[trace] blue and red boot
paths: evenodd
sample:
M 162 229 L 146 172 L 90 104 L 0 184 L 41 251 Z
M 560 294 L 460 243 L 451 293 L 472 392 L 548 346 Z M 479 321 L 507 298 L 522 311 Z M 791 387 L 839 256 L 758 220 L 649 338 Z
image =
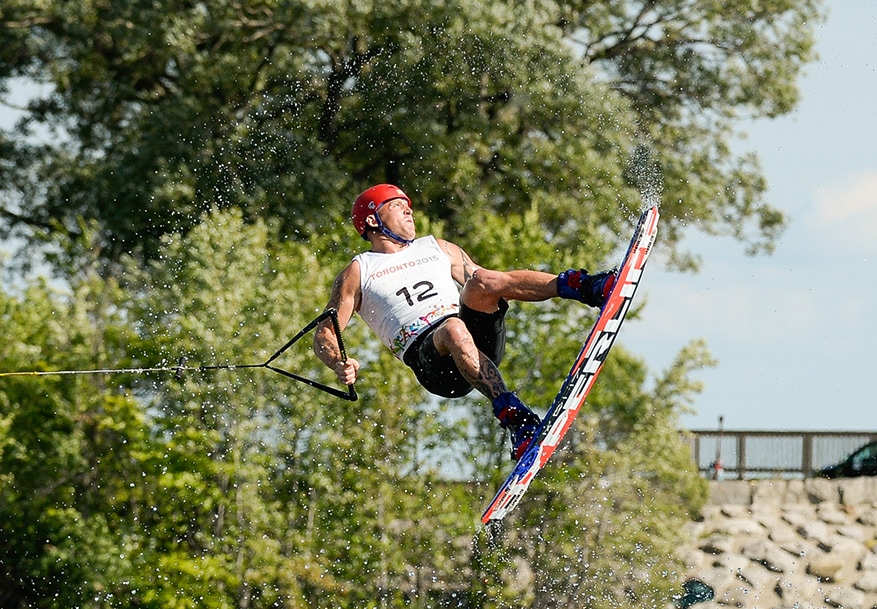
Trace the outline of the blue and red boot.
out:
M 500 423 L 501 427 L 510 431 L 512 438 L 512 459 L 518 462 L 531 444 L 541 422 L 540 417 L 522 403 L 514 392 L 504 392 L 492 400 L 494 414 Z
M 617 278 L 617 270 L 614 269 L 591 275 L 584 269 L 569 269 L 559 274 L 557 281 L 557 292 L 560 297 L 577 300 L 593 307 L 602 307 L 606 300 Z

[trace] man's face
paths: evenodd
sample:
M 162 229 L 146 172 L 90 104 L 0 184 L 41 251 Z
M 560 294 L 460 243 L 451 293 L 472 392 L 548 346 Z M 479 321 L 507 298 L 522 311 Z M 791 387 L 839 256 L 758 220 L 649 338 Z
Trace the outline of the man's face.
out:
M 401 198 L 397 198 L 384 203 L 376 212 L 379 216 L 381 221 L 386 228 L 403 238 L 408 239 L 414 239 L 416 231 L 412 212 L 406 200 Z

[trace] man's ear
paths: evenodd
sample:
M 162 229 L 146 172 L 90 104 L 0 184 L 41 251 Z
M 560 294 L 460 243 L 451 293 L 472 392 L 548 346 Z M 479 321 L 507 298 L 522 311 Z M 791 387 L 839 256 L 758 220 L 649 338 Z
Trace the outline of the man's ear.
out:
M 365 218 L 365 223 L 367 227 L 376 229 L 378 228 L 378 224 L 377 220 L 374 215 L 373 213 Z

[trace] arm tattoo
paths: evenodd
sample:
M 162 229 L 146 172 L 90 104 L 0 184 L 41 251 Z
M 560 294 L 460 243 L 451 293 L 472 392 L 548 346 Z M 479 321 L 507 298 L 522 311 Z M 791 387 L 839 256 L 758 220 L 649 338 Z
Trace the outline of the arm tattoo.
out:
M 463 276 L 463 284 L 473 277 L 480 267 L 474 263 L 465 251 L 461 247 L 454 245 L 457 250 L 461 264 Z M 445 250 L 451 260 L 455 259 L 450 250 L 450 243 L 445 241 Z
M 460 250 L 463 262 L 464 283 L 474 276 L 479 267 L 475 265 L 466 253 L 462 249 Z
M 341 285 L 343 281 L 341 274 L 334 280 L 329 301 L 327 305 L 326 310 L 333 308 L 337 310 L 340 302 L 340 297 Z
M 319 324 L 315 332 L 313 340 L 313 349 L 318 358 L 331 368 L 336 362 L 341 361 L 341 351 L 331 321 L 326 319 Z M 346 271 L 342 271 L 335 279 L 333 283 L 329 301 L 326 306 L 325 311 L 332 309 L 338 310 L 342 299 L 342 284 L 343 286 Z

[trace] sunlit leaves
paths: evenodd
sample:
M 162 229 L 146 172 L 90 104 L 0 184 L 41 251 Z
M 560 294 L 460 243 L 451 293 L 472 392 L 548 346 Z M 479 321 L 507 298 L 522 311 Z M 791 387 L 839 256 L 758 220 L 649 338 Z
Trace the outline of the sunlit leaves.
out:
M 5 227 L 30 231 L 66 282 L 62 291 L 37 280 L 0 298 L 3 368 L 50 370 L 158 365 L 259 364 L 322 309 L 333 274 L 364 246 L 346 222 L 353 196 L 373 181 L 398 181 L 412 196 L 418 227 L 459 242 L 481 264 L 498 268 L 602 268 L 625 241 L 641 202 L 628 170 L 630 153 L 641 140 L 652 146 L 663 183 L 660 246 L 678 268 L 697 264 L 679 245 L 687 227 L 735 237 L 753 252 L 771 249 L 786 219 L 767 202 L 758 160 L 731 149 L 738 119 L 787 113 L 797 100 L 796 78 L 812 54 L 812 29 L 821 17 L 817 0 L 694 2 L 677 0 L 596 2 L 370 1 L 84 2 L 12 0 L 0 14 L 0 89 L 18 75 L 43 84 L 18 127 L 2 135 L 0 205 Z M 68 606 L 329 607 L 429 603 L 463 594 L 473 606 L 533 605 L 613 607 L 661 603 L 670 579 L 661 577 L 683 520 L 701 502 L 703 491 L 677 434 L 677 417 L 699 386 L 690 377 L 711 361 L 700 344 L 685 348 L 670 370 L 652 379 L 643 364 L 616 348 L 567 446 L 528 495 L 504 555 L 469 544 L 481 502 L 508 468 L 497 425 L 480 395 L 453 402 L 433 400 L 356 320 L 345 332 L 349 350 L 363 363 L 358 402 L 349 405 L 261 369 L 190 372 L 181 379 L 132 375 L 4 380 L 0 390 L 0 500 L 5 606 L 33 605 L 49 595 Z M 502 372 L 524 400 L 543 413 L 592 319 L 589 311 L 568 302 L 514 305 L 508 316 L 509 346 Z M 284 356 L 283 367 L 334 382 L 304 342 Z
M 260 0 L 237 0 L 220 6 L 167 0 L 163 2 L 108 3 L 16 2 L 3 17 L 9 52 L 10 74 L 25 74 L 48 85 L 33 102 L 23 124 L 56 129 L 46 146 L 17 134 L 9 143 L 17 160 L 0 192 L 7 223 L 58 239 L 79 236 L 78 217 L 98 220 L 102 255 L 114 261 L 127 252 L 154 258 L 161 235 L 190 229 L 209 208 L 239 208 L 247 221 L 269 219 L 291 238 L 301 241 L 344 222 L 350 200 L 370 182 L 401 182 L 422 212 L 465 231 L 473 210 L 500 218 L 539 202 L 544 226 L 566 248 L 578 243 L 596 228 L 615 232 L 637 202 L 636 194 L 622 178 L 627 155 L 641 139 L 653 145 L 665 171 L 663 246 L 681 267 L 694 260 L 677 248 L 685 226 L 735 236 L 754 252 L 770 249 L 786 219 L 764 199 L 765 185 L 756 161 L 738 156 L 730 147 L 739 119 L 787 113 L 797 101 L 797 76 L 813 55 L 813 28 L 822 18 L 819 0 L 709 2 L 620 0 L 610 3 L 541 1 L 519 2 L 286 3 Z

